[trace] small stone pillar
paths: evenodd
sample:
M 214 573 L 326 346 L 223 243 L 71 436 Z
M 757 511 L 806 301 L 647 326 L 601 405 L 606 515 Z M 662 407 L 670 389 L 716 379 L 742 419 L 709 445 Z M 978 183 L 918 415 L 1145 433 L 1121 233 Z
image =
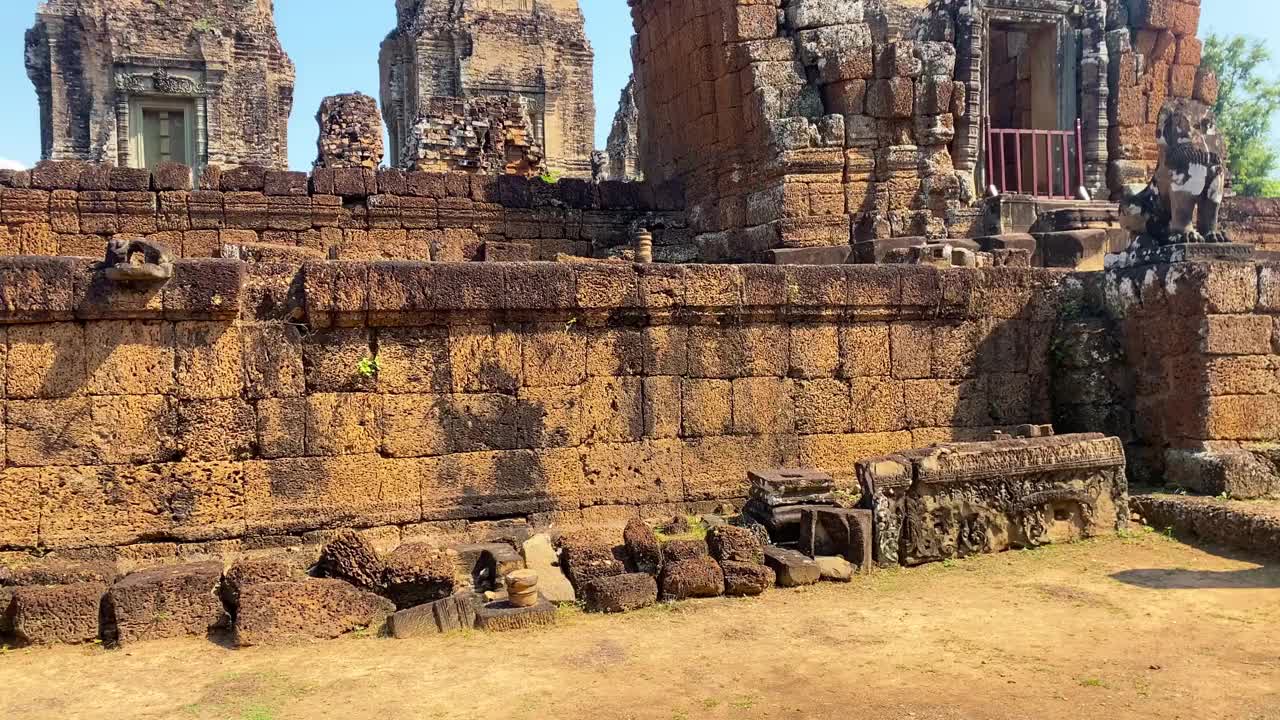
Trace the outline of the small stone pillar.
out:
M 536 572 L 529 570 L 517 570 L 505 576 L 505 582 L 508 595 L 508 601 L 513 607 L 526 608 L 535 606 L 539 601 L 538 578 Z
M 635 244 L 635 261 L 638 263 L 653 263 L 653 237 L 651 231 L 645 228 L 640 228 L 636 231 L 634 240 Z
M 322 102 L 316 117 L 319 127 L 317 168 L 377 168 L 382 162 L 384 153 L 382 123 L 377 103 L 373 98 L 359 93 L 353 93 L 327 97 Z

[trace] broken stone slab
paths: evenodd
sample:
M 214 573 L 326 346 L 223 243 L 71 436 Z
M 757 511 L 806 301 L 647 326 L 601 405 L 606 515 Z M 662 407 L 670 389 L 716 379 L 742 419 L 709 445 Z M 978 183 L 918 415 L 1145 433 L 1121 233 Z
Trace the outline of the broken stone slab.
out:
M 345 581 L 334 579 L 309 579 L 297 582 L 274 582 L 249 585 L 241 589 L 240 602 L 234 626 L 236 644 L 241 647 L 335 638 L 355 630 L 378 627 L 395 610 L 392 602 L 371 592 L 360 589 Z
M 656 576 L 660 573 L 663 562 L 663 555 L 660 543 L 654 530 L 646 523 L 638 518 L 632 518 L 627 524 L 624 530 L 623 537 L 624 543 L 632 565 L 636 571 Z
M 838 582 L 851 582 L 856 570 L 854 565 L 842 557 L 836 556 L 818 556 L 813 559 L 820 571 L 821 579 Z
M 548 601 L 558 604 L 570 604 L 577 601 L 577 596 L 573 586 L 560 568 L 560 560 L 548 534 L 538 534 L 525 541 L 522 548 L 526 567 L 539 575 L 539 591 Z
M 556 612 L 555 606 L 545 599 L 530 607 L 517 607 L 505 601 L 485 604 L 477 610 L 476 623 L 477 628 L 491 632 L 501 632 L 555 624 Z
M 223 568 L 219 561 L 167 566 L 135 572 L 118 581 L 108 591 L 106 603 L 109 617 L 113 618 L 119 644 L 148 640 L 188 636 L 205 636 L 209 631 L 227 625 L 228 617 L 218 592 L 220 588 Z
M 680 540 L 670 540 L 662 544 L 662 551 L 664 564 L 710 556 L 706 541 L 699 539 L 682 539 Z
M 446 598 L 394 613 L 388 620 L 389 634 L 398 639 L 427 636 L 475 628 L 477 610 L 481 604 L 480 596 L 471 591 L 461 591 Z
M 739 597 L 760 595 L 777 582 L 776 573 L 766 565 L 752 562 L 724 561 L 720 563 L 725 579 L 725 595 Z
M 661 577 L 661 592 L 664 600 L 680 600 L 692 598 L 715 597 L 721 595 L 725 588 L 724 574 L 718 563 L 707 556 L 675 562 L 667 562 L 664 566 Z
M 631 611 L 654 605 L 657 601 L 658 589 L 657 581 L 652 575 L 645 573 L 633 573 L 596 579 L 588 583 L 584 589 L 584 599 L 585 609 L 590 612 L 618 613 Z
M 409 543 L 400 546 L 386 557 L 383 562 L 382 593 L 393 601 L 398 609 L 404 609 L 435 601 L 448 596 L 454 592 L 455 574 L 455 565 L 447 555 L 435 546 L 422 543 Z
M 776 573 L 778 587 L 795 587 L 816 584 L 821 578 L 821 570 L 815 561 L 802 553 L 792 550 L 771 546 L 765 548 L 765 564 Z
M 1275 465 L 1246 450 L 1203 451 L 1175 449 L 1165 450 L 1165 483 L 1198 494 L 1213 496 L 1225 496 L 1234 499 L 1256 499 L 1280 495 L 1280 476 Z
M 870 572 L 873 564 L 873 519 L 871 510 L 835 508 L 807 508 L 801 513 L 799 550 L 810 557 L 829 556 L 839 556 L 855 564 L 863 572 Z
M 107 585 L 95 582 L 62 585 L 30 586 L 19 587 L 14 590 L 10 612 L 14 634 L 19 641 L 31 645 L 76 644 L 91 642 L 100 637 L 100 610 Z
M 708 533 L 707 544 L 710 549 L 711 556 L 723 563 L 728 561 L 752 563 L 762 565 L 764 561 L 763 547 L 755 533 L 748 529 L 729 525 L 714 526 Z
M 753 498 L 746 503 L 744 510 L 745 517 L 762 525 L 773 542 L 788 543 L 798 541 L 800 535 L 803 513 L 807 510 L 822 509 L 835 507 L 834 498 L 831 503 L 784 505 L 770 507 L 758 502 Z
M 367 538 L 354 530 L 343 530 L 332 540 L 323 547 L 316 570 L 319 576 L 344 580 L 358 587 L 373 590 L 379 588 L 383 574 L 383 565 L 377 551 Z

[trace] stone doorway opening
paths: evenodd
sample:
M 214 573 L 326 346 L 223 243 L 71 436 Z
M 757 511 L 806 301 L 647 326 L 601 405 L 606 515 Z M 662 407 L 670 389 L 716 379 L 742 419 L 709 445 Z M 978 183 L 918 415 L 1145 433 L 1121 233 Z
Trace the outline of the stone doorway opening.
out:
M 1002 20 L 993 18 L 989 24 L 985 71 L 985 106 L 987 188 L 995 194 L 1014 194 L 1054 198 L 1073 198 L 1085 186 L 1081 127 L 1076 100 L 1073 33 L 1064 32 L 1061 23 L 1022 19 Z

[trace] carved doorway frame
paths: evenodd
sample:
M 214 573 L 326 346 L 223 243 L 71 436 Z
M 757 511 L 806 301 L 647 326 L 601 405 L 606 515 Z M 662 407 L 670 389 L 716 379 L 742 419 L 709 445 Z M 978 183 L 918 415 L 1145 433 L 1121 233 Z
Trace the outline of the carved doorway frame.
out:
M 185 69 L 177 70 L 162 66 L 132 63 L 121 63 L 115 68 L 117 165 L 124 167 L 142 167 L 143 160 L 135 156 L 137 152 L 132 124 L 135 109 L 150 102 L 161 104 L 190 103 L 193 115 L 189 130 L 192 138 L 192 169 L 194 177 L 199 177 L 201 171 L 208 162 L 210 141 L 209 98 L 211 93 L 205 80 L 205 73 L 197 69 Z

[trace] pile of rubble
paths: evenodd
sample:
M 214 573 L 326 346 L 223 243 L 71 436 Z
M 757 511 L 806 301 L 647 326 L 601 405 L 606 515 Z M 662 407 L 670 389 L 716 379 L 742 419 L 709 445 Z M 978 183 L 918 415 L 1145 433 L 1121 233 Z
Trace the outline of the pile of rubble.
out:
M 325 97 L 315 117 L 319 126 L 317 168 L 377 168 L 381 163 L 384 155 L 382 125 L 377 103 L 374 99 L 360 93 L 352 93 Z

